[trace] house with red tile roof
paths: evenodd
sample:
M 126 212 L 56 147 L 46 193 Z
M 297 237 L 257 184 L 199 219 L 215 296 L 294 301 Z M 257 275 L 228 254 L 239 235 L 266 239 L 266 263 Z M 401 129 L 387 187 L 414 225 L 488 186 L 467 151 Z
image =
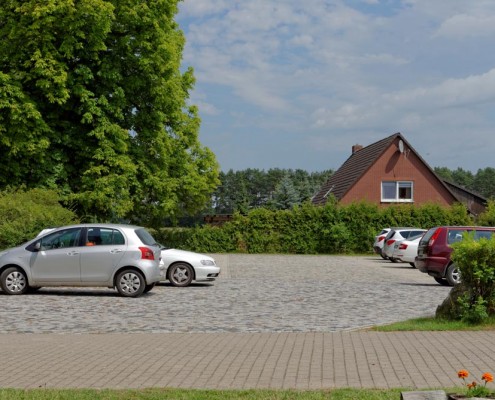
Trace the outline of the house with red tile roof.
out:
M 485 209 L 487 200 L 481 196 L 453 183 L 445 181 L 437 175 L 427 163 L 408 142 L 401 133 L 396 133 L 388 137 L 365 147 L 358 145 L 352 146 L 352 154 L 337 171 L 333 174 L 312 199 L 314 205 L 324 205 L 332 196 L 342 204 L 364 201 L 375 203 L 384 206 L 395 204 L 410 204 L 419 205 L 427 203 L 435 203 L 445 206 L 449 206 L 457 202 L 463 203 L 473 215 L 477 215 Z

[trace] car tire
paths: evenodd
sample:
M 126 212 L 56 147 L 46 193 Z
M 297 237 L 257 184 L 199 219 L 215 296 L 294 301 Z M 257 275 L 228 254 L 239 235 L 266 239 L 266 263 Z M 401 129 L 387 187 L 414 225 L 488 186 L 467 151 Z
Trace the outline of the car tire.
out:
M 143 275 L 139 272 L 133 269 L 122 270 L 117 276 L 116 281 L 116 287 L 119 294 L 125 297 L 138 297 L 144 292 L 146 284 Z
M 28 289 L 28 281 L 26 276 L 23 270 L 17 267 L 9 267 L 3 271 L 0 277 L 0 285 L 2 289 L 6 294 L 13 295 L 20 295 L 26 293 Z
M 450 285 L 449 284 L 446 279 L 437 277 L 434 277 L 434 280 L 441 285 L 446 286 Z
M 168 273 L 168 278 L 170 282 L 173 286 L 180 287 L 185 287 L 191 284 L 193 277 L 194 272 L 192 268 L 189 264 L 183 263 L 178 263 L 171 266 Z
M 389 258 L 386 256 L 380 251 L 380 255 L 382 259 L 386 260 Z
M 461 279 L 460 275 L 460 271 L 454 263 L 451 263 L 447 269 L 445 277 L 447 281 L 450 286 L 454 286 L 460 283 Z
M 397 263 L 400 261 L 398 259 L 391 257 L 388 259 L 393 263 Z
M 415 263 L 413 262 L 408 263 L 410 264 L 412 268 L 416 268 Z
M 145 285 L 145 289 L 144 289 L 143 293 L 147 293 L 153 289 L 155 287 L 156 283 L 156 282 L 148 285 Z

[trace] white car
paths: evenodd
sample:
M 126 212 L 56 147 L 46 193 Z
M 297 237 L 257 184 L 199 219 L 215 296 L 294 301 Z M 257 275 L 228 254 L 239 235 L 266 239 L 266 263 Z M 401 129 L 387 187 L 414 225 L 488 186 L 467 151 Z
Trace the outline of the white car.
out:
M 174 249 L 162 248 L 160 266 L 162 280 L 168 280 L 173 286 L 184 287 L 190 285 L 193 281 L 198 282 L 213 281 L 220 275 L 220 267 L 215 262 L 213 258 L 205 255 L 193 252 Z
M 393 228 L 387 235 L 384 242 L 382 253 L 383 255 L 393 262 L 399 262 L 393 255 L 395 243 L 399 241 L 407 240 L 416 238 L 418 236 L 422 236 L 427 230 L 416 228 Z
M 413 267 L 415 267 L 415 258 L 417 254 L 419 242 L 422 237 L 422 235 L 410 240 L 404 240 L 396 243 L 394 247 L 393 258 L 394 258 L 402 262 L 407 262 Z
M 386 258 L 383 254 L 382 249 L 383 251 L 384 240 L 385 238 L 392 228 L 383 228 L 379 234 L 375 236 L 374 244 L 373 245 L 373 249 L 375 253 L 380 255 L 382 258 L 386 259 Z

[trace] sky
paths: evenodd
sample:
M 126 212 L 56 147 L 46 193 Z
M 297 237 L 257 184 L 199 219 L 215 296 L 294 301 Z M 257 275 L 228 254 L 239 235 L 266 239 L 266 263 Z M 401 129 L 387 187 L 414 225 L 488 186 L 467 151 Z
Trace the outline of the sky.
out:
M 359 144 L 366 146 L 399 131 L 431 167 L 461 168 L 475 172 L 480 168 L 495 167 L 495 0 L 182 0 L 176 19 L 186 38 L 182 67 L 193 67 L 196 80 L 195 88 L 190 94 L 190 102 L 198 106 L 201 118 L 200 141 L 214 152 L 223 171 L 253 168 L 266 170 L 271 168 L 302 169 L 312 173 L 337 168 L 350 156 L 352 145 Z

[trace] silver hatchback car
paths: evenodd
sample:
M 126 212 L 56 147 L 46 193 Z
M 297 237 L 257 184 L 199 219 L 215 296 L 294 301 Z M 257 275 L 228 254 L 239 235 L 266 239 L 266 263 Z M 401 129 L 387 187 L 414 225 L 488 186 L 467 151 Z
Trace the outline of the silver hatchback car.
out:
M 111 224 L 81 224 L 57 228 L 41 234 L 34 239 L 20 246 L 0 252 L 0 286 L 6 294 L 16 295 L 45 286 L 79 286 L 116 288 L 121 295 L 127 297 L 136 297 L 151 290 L 160 279 L 160 247 L 145 228 L 136 226 Z

